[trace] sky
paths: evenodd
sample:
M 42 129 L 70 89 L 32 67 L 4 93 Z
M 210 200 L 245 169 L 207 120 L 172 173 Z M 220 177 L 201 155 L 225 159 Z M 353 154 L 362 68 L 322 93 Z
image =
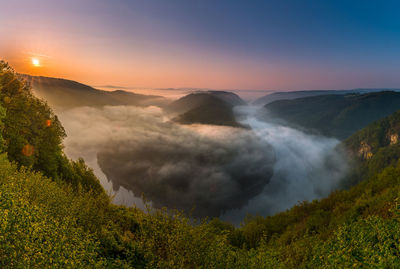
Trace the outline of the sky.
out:
M 65 0 L 0 0 L 0 58 L 10 63 L 18 72 L 71 79 L 92 85 L 109 85 L 144 88 L 186 88 L 293 90 L 367 88 L 400 88 L 400 1 L 287 0 L 283 1 L 188 0 Z M 33 58 L 40 62 L 35 66 L 32 62 Z

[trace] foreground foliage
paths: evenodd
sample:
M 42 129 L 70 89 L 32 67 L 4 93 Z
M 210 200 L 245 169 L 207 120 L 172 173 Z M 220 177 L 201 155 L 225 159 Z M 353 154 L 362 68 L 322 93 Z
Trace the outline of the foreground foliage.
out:
M 44 267 L 82 266 L 152 268 L 261 268 L 335 266 L 344 267 L 360 265 L 381 267 L 399 265 L 400 219 L 400 208 L 396 199 L 399 195 L 400 166 L 387 168 L 379 176 L 348 191 L 335 193 L 330 197 L 319 202 L 305 203 L 285 212 L 272 217 L 251 219 L 238 230 L 217 220 L 195 224 L 180 213 L 170 214 L 166 211 L 146 213 L 136 209 L 112 205 L 108 197 L 81 190 L 75 190 L 65 183 L 52 181 L 40 174 L 10 164 L 3 155 L 0 162 L 0 264 L 5 267 L 39 266 Z

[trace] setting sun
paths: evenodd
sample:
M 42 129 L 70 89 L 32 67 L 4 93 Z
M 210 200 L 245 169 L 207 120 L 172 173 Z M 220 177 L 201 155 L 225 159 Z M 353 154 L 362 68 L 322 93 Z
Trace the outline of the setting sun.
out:
M 35 58 L 32 58 L 32 65 L 36 67 L 39 67 L 40 65 L 40 63 L 39 59 Z

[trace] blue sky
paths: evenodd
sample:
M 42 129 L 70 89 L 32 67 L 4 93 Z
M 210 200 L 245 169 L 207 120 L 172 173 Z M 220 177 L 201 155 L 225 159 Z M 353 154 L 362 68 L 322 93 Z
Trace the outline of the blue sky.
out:
M 121 84 L 127 86 L 150 87 L 197 87 L 265 89 L 322 89 L 368 87 L 400 87 L 400 1 L 226 1 L 166 0 L 150 1 L 106 0 L 56 1 L 45 0 L 31 1 L 16 0 L 3 2 L 0 15 L 0 56 L 23 71 L 50 75 L 65 76 L 93 83 Z M 41 70 L 31 70 L 23 64 L 27 53 L 49 56 Z M 106 66 L 113 66 L 112 70 L 100 70 Z M 77 64 L 86 70 L 75 71 Z

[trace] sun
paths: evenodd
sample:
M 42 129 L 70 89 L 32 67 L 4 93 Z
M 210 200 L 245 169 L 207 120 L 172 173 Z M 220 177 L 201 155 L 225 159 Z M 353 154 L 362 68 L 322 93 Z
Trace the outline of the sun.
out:
M 40 66 L 40 62 L 38 58 L 32 58 L 32 65 L 36 67 L 39 67 Z

